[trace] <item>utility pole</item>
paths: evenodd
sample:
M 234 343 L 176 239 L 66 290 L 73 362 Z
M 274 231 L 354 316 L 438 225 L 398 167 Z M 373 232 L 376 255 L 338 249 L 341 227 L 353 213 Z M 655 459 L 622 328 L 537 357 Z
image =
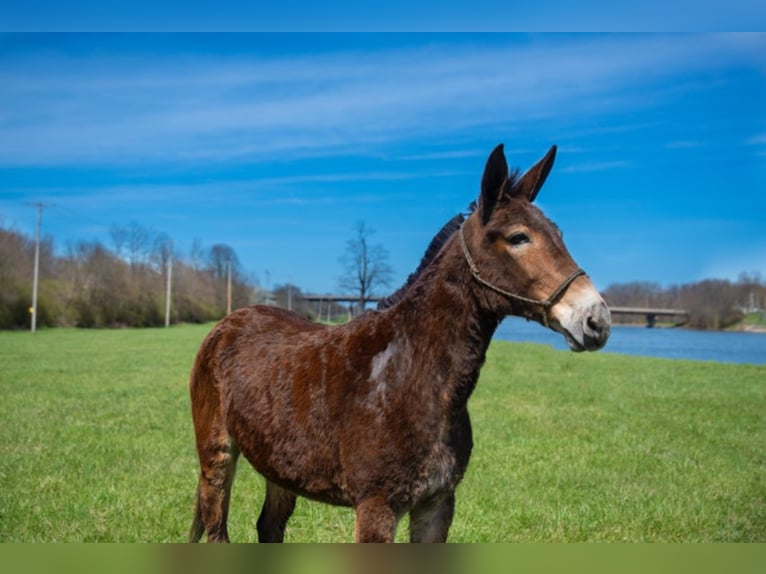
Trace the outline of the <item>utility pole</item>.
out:
M 227 315 L 231 313 L 232 301 L 232 263 L 230 257 L 227 261 Z
M 170 250 L 168 255 L 167 268 L 166 302 L 165 315 L 165 328 L 169 327 L 170 323 L 171 297 L 172 273 L 172 266 L 173 262 L 172 257 L 172 241 L 170 245 Z
M 36 207 L 37 215 L 34 269 L 32 304 L 30 309 L 31 319 L 31 332 L 35 334 L 37 324 L 38 306 L 37 302 L 38 298 L 39 268 L 41 233 L 41 221 L 42 209 L 49 206 L 41 202 L 37 202 L 29 205 Z
M 273 295 L 270 288 L 270 271 L 265 269 L 266 292 L 266 305 L 273 305 Z

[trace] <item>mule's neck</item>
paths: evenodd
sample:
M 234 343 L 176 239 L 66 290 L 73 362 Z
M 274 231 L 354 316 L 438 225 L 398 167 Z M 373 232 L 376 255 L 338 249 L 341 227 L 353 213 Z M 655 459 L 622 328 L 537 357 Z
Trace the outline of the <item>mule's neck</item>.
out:
M 453 236 L 429 268 L 409 290 L 406 295 L 391 311 L 399 316 L 397 322 L 403 326 L 402 330 L 418 359 L 418 363 L 423 365 L 419 380 L 437 385 L 449 397 L 453 407 L 464 406 L 475 386 L 491 340 L 502 316 L 489 305 L 483 292 L 473 279 L 468 266 L 462 255 L 457 238 Z

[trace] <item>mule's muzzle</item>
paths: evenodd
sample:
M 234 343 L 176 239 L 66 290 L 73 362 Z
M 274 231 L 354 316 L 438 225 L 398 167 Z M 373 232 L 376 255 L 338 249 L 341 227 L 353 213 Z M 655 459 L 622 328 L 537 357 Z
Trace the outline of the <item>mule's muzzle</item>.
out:
M 608 306 L 602 301 L 588 307 L 583 313 L 575 315 L 568 323 L 562 325 L 562 331 L 571 350 L 576 352 L 589 351 L 595 351 L 602 348 L 607 342 L 611 329 L 611 319 Z
M 605 303 L 601 303 L 593 306 L 590 313 L 585 315 L 582 334 L 582 343 L 584 350 L 593 351 L 600 349 L 605 345 L 609 337 L 611 330 L 611 318 L 609 310 Z
M 562 300 L 552 308 L 550 328 L 563 335 L 570 349 L 575 352 L 590 351 L 595 351 L 602 348 L 606 343 L 609 337 L 611 329 L 611 318 L 609 309 L 599 293 L 591 286 L 583 285 L 584 290 L 580 290 L 571 298 Z

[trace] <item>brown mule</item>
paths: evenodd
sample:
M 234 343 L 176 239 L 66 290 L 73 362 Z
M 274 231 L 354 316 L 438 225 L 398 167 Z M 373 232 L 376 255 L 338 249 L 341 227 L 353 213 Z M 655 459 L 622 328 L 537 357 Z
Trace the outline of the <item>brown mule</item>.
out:
M 552 167 L 556 147 L 522 176 L 509 175 L 501 144 L 491 153 L 485 169 L 477 208 L 467 217 L 451 221 L 417 271 L 382 311 L 367 312 L 345 325 L 332 327 L 311 323 L 283 309 L 259 306 L 236 310 L 217 324 L 202 343 L 191 374 L 190 389 L 197 448 L 201 468 L 191 540 L 228 541 L 227 516 L 237 460 L 240 452 L 266 480 L 266 497 L 257 525 L 259 541 L 281 541 L 298 495 L 328 503 L 353 507 L 356 515 L 355 538 L 359 542 L 393 541 L 399 518 L 409 512 L 411 542 L 445 541 L 452 521 L 456 488 L 466 469 L 473 444 L 467 402 L 475 386 L 490 341 L 499 322 L 508 314 L 531 318 L 562 334 L 574 351 L 600 349 L 611 331 L 609 312 L 602 298 L 568 253 L 558 229 L 532 204 Z

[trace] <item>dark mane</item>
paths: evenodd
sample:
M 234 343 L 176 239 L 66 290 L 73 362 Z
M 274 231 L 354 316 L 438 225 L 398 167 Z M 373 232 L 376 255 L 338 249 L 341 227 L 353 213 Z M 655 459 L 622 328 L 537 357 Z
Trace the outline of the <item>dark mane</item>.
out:
M 401 300 L 408 289 L 418 278 L 439 252 L 446 242 L 460 227 L 467 217 L 464 214 L 460 213 L 447 222 L 437 233 L 430 242 L 422 259 L 416 270 L 410 274 L 404 284 L 396 291 L 387 297 L 380 300 L 377 306 L 377 310 L 384 310 L 393 306 Z M 469 214 L 475 209 L 475 204 L 471 204 Z
M 432 261 L 439 252 L 449 238 L 457 231 L 465 220 L 467 216 L 474 212 L 477 206 L 476 202 L 472 202 L 469 206 L 466 214 L 460 213 L 447 222 L 437 233 L 431 241 L 417 269 L 412 273 L 408 277 L 404 284 L 396 291 L 387 297 L 383 298 L 378 302 L 377 310 L 384 310 L 392 307 L 401 300 L 408 289 L 419 277 L 423 271 Z M 520 171 L 517 167 L 510 170 L 510 171 L 503 185 L 504 189 L 511 190 L 519 180 Z

